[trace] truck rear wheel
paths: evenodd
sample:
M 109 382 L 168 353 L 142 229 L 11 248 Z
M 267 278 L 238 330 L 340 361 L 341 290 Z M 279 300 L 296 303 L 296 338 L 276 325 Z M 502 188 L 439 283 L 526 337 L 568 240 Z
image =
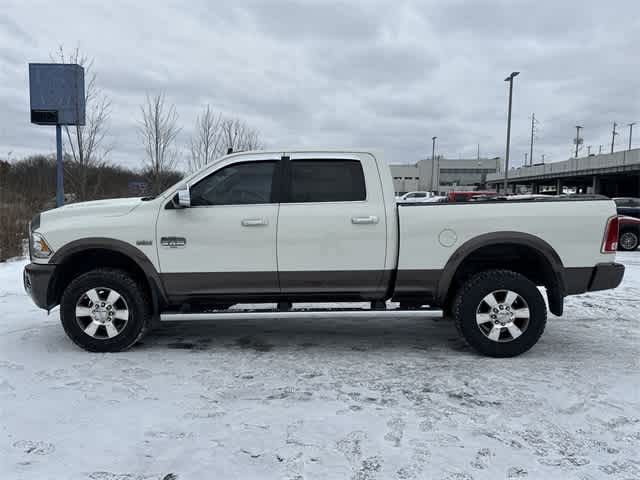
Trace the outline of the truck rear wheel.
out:
M 62 296 L 60 304 L 60 312 L 62 324 L 66 333 L 73 342 L 85 350 L 93 352 L 115 352 L 128 349 L 142 338 L 152 324 L 152 316 L 149 298 L 145 289 L 140 285 L 125 271 L 114 269 L 97 269 L 78 276 L 68 285 Z
M 545 302 L 536 285 L 522 275 L 515 272 L 504 270 L 493 270 L 476 274 L 463 284 L 456 296 L 453 305 L 453 315 L 457 329 L 468 344 L 478 352 L 491 357 L 513 357 L 525 352 L 535 345 L 542 334 L 546 325 L 547 311 Z

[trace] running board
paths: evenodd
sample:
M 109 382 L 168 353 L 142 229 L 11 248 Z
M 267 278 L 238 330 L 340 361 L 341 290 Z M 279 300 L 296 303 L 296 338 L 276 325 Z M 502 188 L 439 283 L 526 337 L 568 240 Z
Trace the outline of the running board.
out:
M 225 310 L 197 313 L 189 313 L 171 312 L 163 313 L 159 316 L 161 321 L 190 321 L 239 318 L 245 319 L 264 318 L 283 318 L 287 317 L 296 318 L 316 318 L 337 317 L 345 317 L 382 318 L 394 316 L 409 317 L 419 317 L 438 318 L 442 317 L 442 311 L 430 309 L 397 309 L 379 310 L 359 309 L 305 309 L 282 311 L 271 309 L 263 310 Z

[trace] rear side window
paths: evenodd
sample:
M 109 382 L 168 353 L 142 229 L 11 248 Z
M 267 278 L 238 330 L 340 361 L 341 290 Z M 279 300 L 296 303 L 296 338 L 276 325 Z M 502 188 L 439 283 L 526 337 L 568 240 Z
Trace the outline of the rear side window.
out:
M 366 199 L 365 181 L 361 163 L 356 160 L 292 160 L 291 164 L 291 185 L 290 192 L 291 202 L 297 203 L 314 202 L 328 202 L 361 201 Z
M 262 162 L 252 162 L 233 164 L 225 167 L 213 173 L 190 188 L 192 206 L 234 205 L 247 204 L 259 204 L 272 203 L 272 184 L 276 161 L 264 161 Z

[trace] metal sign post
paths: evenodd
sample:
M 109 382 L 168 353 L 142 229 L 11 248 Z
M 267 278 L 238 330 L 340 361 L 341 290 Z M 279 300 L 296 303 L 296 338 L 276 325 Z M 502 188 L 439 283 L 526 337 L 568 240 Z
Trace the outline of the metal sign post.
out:
M 57 177 L 56 186 L 56 206 L 59 207 L 63 206 L 64 204 L 63 163 L 62 150 L 62 138 L 61 125 L 56 124 L 56 179 Z
M 29 63 L 30 100 L 31 123 L 42 125 L 56 125 L 56 205 L 60 208 L 64 203 L 62 131 L 62 126 L 67 125 L 81 126 L 85 124 L 85 103 L 84 70 L 82 66 L 75 64 L 57 64 Z

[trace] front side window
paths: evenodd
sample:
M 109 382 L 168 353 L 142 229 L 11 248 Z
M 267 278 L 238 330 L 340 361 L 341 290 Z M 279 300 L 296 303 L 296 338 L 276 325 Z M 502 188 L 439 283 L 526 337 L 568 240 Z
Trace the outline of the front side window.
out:
M 366 199 L 365 181 L 361 163 L 356 160 L 293 160 L 291 164 L 291 183 L 290 192 L 291 202 L 297 203 L 308 202 L 326 202 L 361 201 Z
M 277 161 L 263 161 L 261 162 L 252 162 L 240 163 L 227 166 L 213 173 L 200 181 L 190 188 L 191 202 L 192 206 L 258 204 L 272 203 L 272 186 L 274 173 Z

